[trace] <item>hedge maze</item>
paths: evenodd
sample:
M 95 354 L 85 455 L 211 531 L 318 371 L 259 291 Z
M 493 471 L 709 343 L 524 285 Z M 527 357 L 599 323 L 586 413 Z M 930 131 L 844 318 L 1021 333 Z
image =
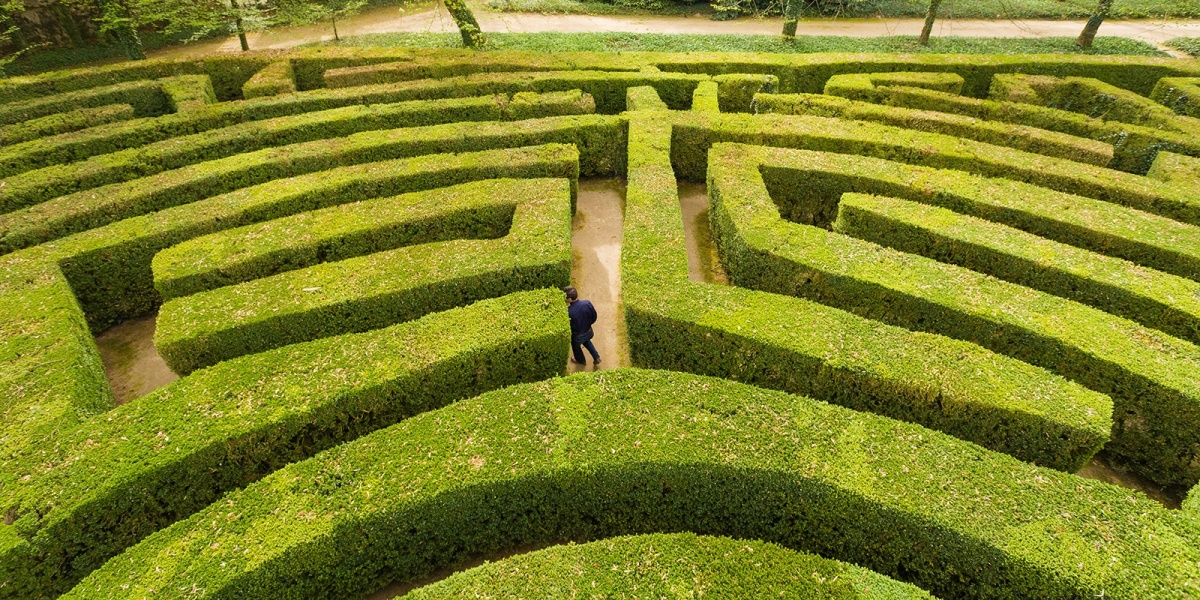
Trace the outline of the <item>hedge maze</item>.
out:
M 0 598 L 360 598 L 394 582 L 421 583 L 410 597 L 709 597 L 1150 599 L 1200 597 L 1200 491 L 1170 509 L 1139 491 L 1075 475 L 1097 457 L 1183 498 L 1200 476 L 1200 62 L 1166 59 L 1048 56 L 609 54 L 322 48 L 187 61 L 146 61 L 0 81 L 0 567 Z M 619 275 L 623 354 L 634 367 L 566 375 L 570 333 L 561 291 L 580 264 L 571 244 L 581 180 L 605 177 L 625 180 Z M 94 336 L 122 320 L 154 316 L 156 348 L 180 380 L 116 406 Z M 728 286 L 689 266 L 687 238 L 710 235 Z M 708 216 L 696 231 L 681 218 L 680 183 L 707 184 Z M 496 561 L 431 582 L 429 577 L 483 558 Z

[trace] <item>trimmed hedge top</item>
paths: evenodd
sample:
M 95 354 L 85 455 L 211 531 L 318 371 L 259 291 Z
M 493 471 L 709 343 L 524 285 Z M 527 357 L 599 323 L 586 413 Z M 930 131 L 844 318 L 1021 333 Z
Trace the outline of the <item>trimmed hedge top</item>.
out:
M 67 598 L 137 598 L 167 586 L 202 589 L 213 598 L 342 597 L 368 592 L 392 579 L 412 580 L 465 558 L 556 539 L 592 539 L 629 533 L 683 531 L 759 539 L 852 562 L 884 574 L 897 573 L 940 596 L 985 598 L 1188 597 L 1200 589 L 1200 553 L 1188 519 L 1117 487 L 1035 467 L 918 426 L 722 380 L 668 372 L 618 370 L 512 387 L 420 416 L 284 468 L 142 542 L 89 576 Z
M 160 309 L 154 343 L 171 369 L 182 374 L 228 359 L 289 344 L 345 333 L 371 330 L 482 299 L 529 289 L 566 286 L 570 283 L 571 237 L 570 183 L 566 180 L 534 180 L 518 182 L 495 181 L 457 192 L 466 196 L 460 204 L 475 210 L 440 215 L 449 241 L 432 242 L 319 264 L 167 301 Z M 358 211 L 376 224 L 375 235 L 386 235 L 388 215 L 397 213 L 393 198 L 366 202 Z M 281 250 L 280 261 L 303 265 L 308 247 Z M 308 224 L 310 235 L 320 232 L 335 238 L 338 232 L 327 229 L 328 220 L 318 216 Z M 487 210 L 501 199 L 510 210 Z M 418 218 L 421 213 L 401 208 L 398 214 Z
M 911 585 L 900 583 L 862 568 L 762 542 L 682 533 L 620 537 L 578 545 L 556 546 L 477 567 L 403 595 L 404 600 L 513 597 L 567 598 L 584 589 L 591 597 L 675 597 L 693 594 L 716 599 L 740 599 L 758 597 L 901 600 L 930 598 L 928 593 Z

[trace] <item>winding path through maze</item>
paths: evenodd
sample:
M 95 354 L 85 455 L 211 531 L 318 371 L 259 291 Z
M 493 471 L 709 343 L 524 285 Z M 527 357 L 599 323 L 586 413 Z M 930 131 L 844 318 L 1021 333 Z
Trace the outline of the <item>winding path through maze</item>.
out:
M 580 588 L 716 595 L 875 598 L 1187 598 L 1200 595 L 1200 521 L 1196 497 L 1171 510 L 1140 491 L 1074 475 L 1109 463 L 1179 497 L 1200 479 L 1200 63 L 1165 59 L 1000 56 L 561 54 L 322 48 L 191 61 L 155 61 L 7 80 L 0 87 L 0 138 L 16 141 L 0 149 L 0 384 L 0 598 L 356 598 L 424 583 L 488 556 L 502 559 L 413 590 L 413 598 L 521 593 L 549 597 Z M 97 345 L 152 323 L 155 349 L 180 378 L 145 393 L 111 383 Z M 560 287 L 573 283 L 598 304 L 604 370 L 568 369 L 569 328 Z

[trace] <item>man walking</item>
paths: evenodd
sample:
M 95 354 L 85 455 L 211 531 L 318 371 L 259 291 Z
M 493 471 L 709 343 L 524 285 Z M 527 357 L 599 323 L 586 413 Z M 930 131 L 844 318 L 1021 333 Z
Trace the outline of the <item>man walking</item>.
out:
M 595 337 L 591 326 L 597 321 L 597 314 L 591 302 L 587 300 L 579 300 L 576 288 L 569 286 L 564 288 L 570 321 L 572 338 L 572 354 L 571 363 L 584 366 L 586 360 L 582 350 L 586 347 L 593 358 L 594 364 L 598 365 L 601 361 L 599 354 L 591 340 Z

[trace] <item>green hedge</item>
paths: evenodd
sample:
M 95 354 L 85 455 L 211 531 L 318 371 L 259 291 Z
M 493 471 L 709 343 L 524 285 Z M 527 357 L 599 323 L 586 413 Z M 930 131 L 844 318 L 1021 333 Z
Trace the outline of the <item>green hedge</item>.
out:
M 710 218 L 724 265 L 734 283 L 754 289 L 803 297 L 902 327 L 933 332 L 976 343 L 990 349 L 1050 370 L 1113 397 L 1115 417 L 1113 439 L 1105 449 L 1142 475 L 1162 485 L 1187 486 L 1200 479 L 1200 461 L 1193 460 L 1200 443 L 1200 382 L 1189 374 L 1200 372 L 1200 348 L 1107 313 L 955 266 L 904 253 L 814 227 L 784 222 L 759 172 L 758 151 L 743 145 L 721 144 L 710 151 L 709 189 L 712 201 Z M 814 189 L 820 181 L 808 181 Z
M 1101 166 L 1108 166 L 1114 159 L 1113 146 L 1107 143 L 1031 127 L 1001 122 L 983 121 L 970 117 L 948 113 L 885 106 L 834 96 L 807 94 L 786 95 L 760 94 L 754 100 L 754 112 L 762 114 L 807 115 L 874 122 L 905 129 L 935 133 L 993 144 L 1033 153 Z
M 53 436 L 61 427 L 70 426 L 111 408 L 114 400 L 96 345 L 88 330 L 84 316 L 60 270 L 48 261 L 28 259 L 0 261 L 0 304 L 3 317 L 0 327 L 0 387 L 6 391 L 0 409 L 0 455 L 8 462 Z
M 682 533 L 619 537 L 578 545 L 556 546 L 472 568 L 408 593 L 403 600 L 429 600 L 447 598 L 515 598 L 519 597 L 568 598 L 583 590 L 593 597 L 640 597 L 667 598 L 693 592 L 711 598 L 786 597 L 800 599 L 820 598 L 897 600 L 931 598 L 927 592 L 860 567 L 794 551 L 770 543 Z
M 344 166 L 419 155 L 549 143 L 575 143 L 580 149 L 580 172 L 582 176 L 623 172 L 625 122 L 617 116 L 566 116 L 510 122 L 459 123 L 358 133 L 341 138 L 308 142 L 257 151 L 197 164 L 124 183 L 113 184 L 64 196 L 0 216 L 0 252 L 9 252 L 131 217 L 187 203 L 260 183 Z
M 950 113 L 988 121 L 995 121 L 1038 128 L 1108 143 L 1114 145 L 1114 159 L 1111 168 L 1133 173 L 1145 173 L 1161 149 L 1200 157 L 1200 140 L 1195 136 L 1172 130 L 1165 130 L 1114 121 L 1110 122 L 1063 110 L 1017 102 L 999 102 L 992 100 L 983 100 L 909 87 L 878 87 L 876 91 L 883 104 L 921 110 Z
M 471 96 L 485 94 L 525 92 L 545 92 L 581 90 L 595 98 L 596 111 L 605 114 L 617 114 L 625 109 L 627 88 L 643 86 L 655 87 L 669 107 L 678 110 L 686 109 L 690 104 L 692 94 L 698 82 L 708 80 L 707 76 L 676 73 L 573 70 L 573 71 L 484 73 L 441 79 L 409 81 L 352 88 L 353 92 L 363 98 L 363 102 L 375 102 L 377 97 L 411 99 L 420 99 Z
M 167 96 L 163 91 L 163 81 L 150 80 L 129 82 L 115 85 L 43 97 L 0 105 L 0 124 L 9 125 L 57 114 L 70 112 L 79 108 L 95 108 L 115 104 L 128 104 L 134 108 L 135 115 L 140 117 L 159 115 L 169 112 L 170 106 Z
M 719 85 L 714 81 L 699 83 L 693 95 L 691 110 L 712 113 L 720 113 L 719 98 Z
M 763 162 L 760 172 L 773 198 L 788 208 L 782 213 L 788 221 L 827 227 L 836 219 L 841 193 L 853 192 L 887 196 L 934 205 L 1013 227 L 1042 237 L 1200 281 L 1200 228 L 1148 213 L 1005 179 L 974 176 L 963 172 L 910 165 L 877 158 L 801 150 L 773 150 L 764 148 L 757 153 Z
M 211 55 L 189 60 L 156 59 L 140 61 L 128 61 L 107 65 L 48 72 L 30 76 L 10 77 L 0 82 L 0 103 L 9 103 L 124 83 L 186 75 L 206 74 L 210 76 L 217 98 L 223 102 L 239 98 L 242 86 L 251 76 L 279 56 L 279 52 L 255 52 L 235 55 Z
M 741 289 L 690 283 L 676 183 L 670 164 L 670 123 L 663 114 L 651 111 L 631 116 L 630 166 L 622 254 L 622 291 L 634 364 L 724 377 L 921 423 L 1032 462 L 1068 470 L 1080 467 L 1108 438 L 1111 427 L 1111 400 L 1042 370 L 964 342 L 889 326 L 811 302 Z
M 1162 78 L 1151 94 L 1152 99 L 1166 106 L 1181 115 L 1200 118 L 1200 78 Z
M 514 180 L 488 180 L 417 192 L 381 199 L 351 203 L 218 232 L 184 242 L 157 254 L 152 263 L 156 288 L 164 299 L 170 299 L 326 262 L 330 262 L 401 247 L 454 239 L 466 233 L 466 225 L 476 239 L 502 238 L 510 228 L 517 197 L 544 190 L 544 185 Z
M 1130 262 L 1079 249 L 981 219 L 904 200 L 847 193 L 841 199 L 834 231 L 902 251 L 961 266 L 1005 280 L 1083 303 L 1193 342 L 1200 342 L 1200 283 L 1142 267 Z
M 295 93 L 297 90 L 294 71 L 290 60 L 279 60 L 268 65 L 259 71 L 244 84 L 242 90 L 243 98 L 248 99 L 277 96 L 281 94 Z
M 7 212 L 72 193 L 148 176 L 202 162 L 272 147 L 346 136 L 361 132 L 469 121 L 501 121 L 593 113 L 595 108 L 591 98 L 576 91 L 540 95 L 526 94 L 505 95 L 345 107 L 242 123 L 236 117 L 254 112 L 219 110 L 215 115 L 204 111 L 194 119 L 169 118 L 139 121 L 92 130 L 86 134 L 26 143 L 0 152 L 0 174 L 21 174 L 10 178 L 0 194 L 0 212 Z M 216 130 L 208 127 L 229 120 L 228 126 Z M 148 128 L 153 132 L 149 139 L 141 134 Z
M 807 149 L 887 158 L 896 161 L 959 170 L 991 177 L 1001 177 L 1131 207 L 1189 223 L 1200 224 L 1200 198 L 1187 186 L 1171 184 L 1109 169 L 1037 155 L 974 141 L 874 124 L 806 116 L 685 113 L 676 115 L 673 134 L 672 161 L 683 178 L 703 181 L 707 162 L 706 153 L 714 142 L 730 142 Z
M 522 53 L 515 56 L 509 55 L 500 58 L 474 53 L 464 57 L 459 57 L 452 54 L 435 58 L 417 59 L 408 56 L 405 60 L 325 69 L 316 76 L 309 76 L 306 89 L 323 87 L 342 88 L 378 85 L 428 79 L 441 79 L 485 73 L 570 71 L 580 69 L 591 70 L 635 72 L 640 70 L 638 64 L 621 65 L 619 61 L 607 61 L 602 59 L 593 65 L 568 58 L 564 59 L 540 53 Z M 320 68 L 310 64 L 309 69 Z
M 479 210 L 442 216 L 449 241 L 427 243 L 311 266 L 252 281 L 166 301 L 159 312 L 154 342 L 163 359 L 176 373 L 187 373 L 222 361 L 287 345 L 351 332 L 368 331 L 476 301 L 526 290 L 569 285 L 571 264 L 571 206 L 569 181 L 546 179 L 482 184 L 463 203 L 484 210 L 501 199 L 516 210 L 506 224 L 503 211 L 492 211 L 493 219 L 481 219 Z M 368 201 L 353 215 L 374 222 L 381 234 L 399 207 L 393 199 Z M 335 241 L 339 232 L 322 230 L 329 220 L 316 214 L 308 224 L 291 217 L 281 226 L 300 225 L 296 234 L 313 236 L 325 234 Z M 401 214 L 421 215 L 400 207 Z
M 438 154 L 353 166 L 271 182 L 119 222 L 65 238 L 52 245 L 30 249 L 18 254 L 48 255 L 47 259 L 60 263 L 95 331 L 120 320 L 151 312 L 162 300 L 153 285 L 152 260 L 156 253 L 192 238 L 226 229 L 359 200 L 449 186 L 477 180 L 499 178 L 576 177 L 580 169 L 579 152 L 572 145 L 547 145 L 456 154 Z
M 1195 134 L 1200 128 L 1179 118 L 1173 111 L 1151 99 L 1092 78 L 1072 77 L 1030 76 L 1018 74 L 996 75 L 989 97 L 993 100 L 1026 103 L 1077 113 L 1093 118 L 1137 125 L 1154 129 L 1166 129 Z M 1018 92 L 1018 96 L 1012 96 L 1010 90 L 1028 90 Z
M 393 579 L 412 582 L 466 558 L 553 540 L 588 540 L 624 534 L 681 531 L 765 541 L 842 560 L 905 580 L 946 598 L 1189 597 L 1200 588 L 1200 551 L 1187 518 L 1117 487 L 1035 467 L 921 427 L 737 383 L 678 373 L 623 370 L 579 375 L 497 391 L 414 418 L 287 467 L 152 536 L 91 575 L 64 598 L 139 598 L 170 585 L 202 589 L 209 598 L 341 598 L 365 595 Z
M 199 110 L 206 106 L 217 102 L 210 78 L 206 75 L 184 75 L 163 81 L 162 91 L 167 98 L 170 111 L 174 113 L 184 113 Z
M 65 113 L 59 113 L 15 124 L 0 127 L 0 145 L 9 146 L 45 137 L 77 131 L 111 123 L 134 119 L 134 108 L 127 104 L 113 104 L 95 108 L 81 108 Z
M 1186 185 L 1193 185 L 1200 182 L 1200 158 L 1180 155 L 1164 151 L 1159 153 L 1147 176 L 1154 179 Z
M 347 335 L 289 347 L 228 362 L 187 377 L 86 424 L 59 431 L 55 444 L 43 446 L 38 453 L 9 463 L 2 475 L 4 512 L 17 516 L 11 528 L 20 535 L 21 543 L 0 555 L 0 596 L 7 598 L 48 598 L 67 589 L 94 568 L 147 535 L 218 500 L 223 495 L 285 465 L 410 416 L 494 389 L 562 374 L 568 347 L 568 325 L 558 289 L 509 295 L 370 333 Z
M 855 100 L 876 103 L 882 102 L 885 97 L 877 88 L 882 87 L 908 87 L 926 89 L 954 95 L 962 94 L 965 81 L 961 76 L 955 73 L 923 72 L 891 72 L 889 73 L 864 73 L 841 75 L 830 78 L 823 90 L 824 95 L 848 98 Z
M 668 106 L 663 102 L 655 89 L 649 86 L 640 86 L 638 87 L 632 87 L 627 90 L 627 110 L 631 111 L 644 110 L 669 110 Z

